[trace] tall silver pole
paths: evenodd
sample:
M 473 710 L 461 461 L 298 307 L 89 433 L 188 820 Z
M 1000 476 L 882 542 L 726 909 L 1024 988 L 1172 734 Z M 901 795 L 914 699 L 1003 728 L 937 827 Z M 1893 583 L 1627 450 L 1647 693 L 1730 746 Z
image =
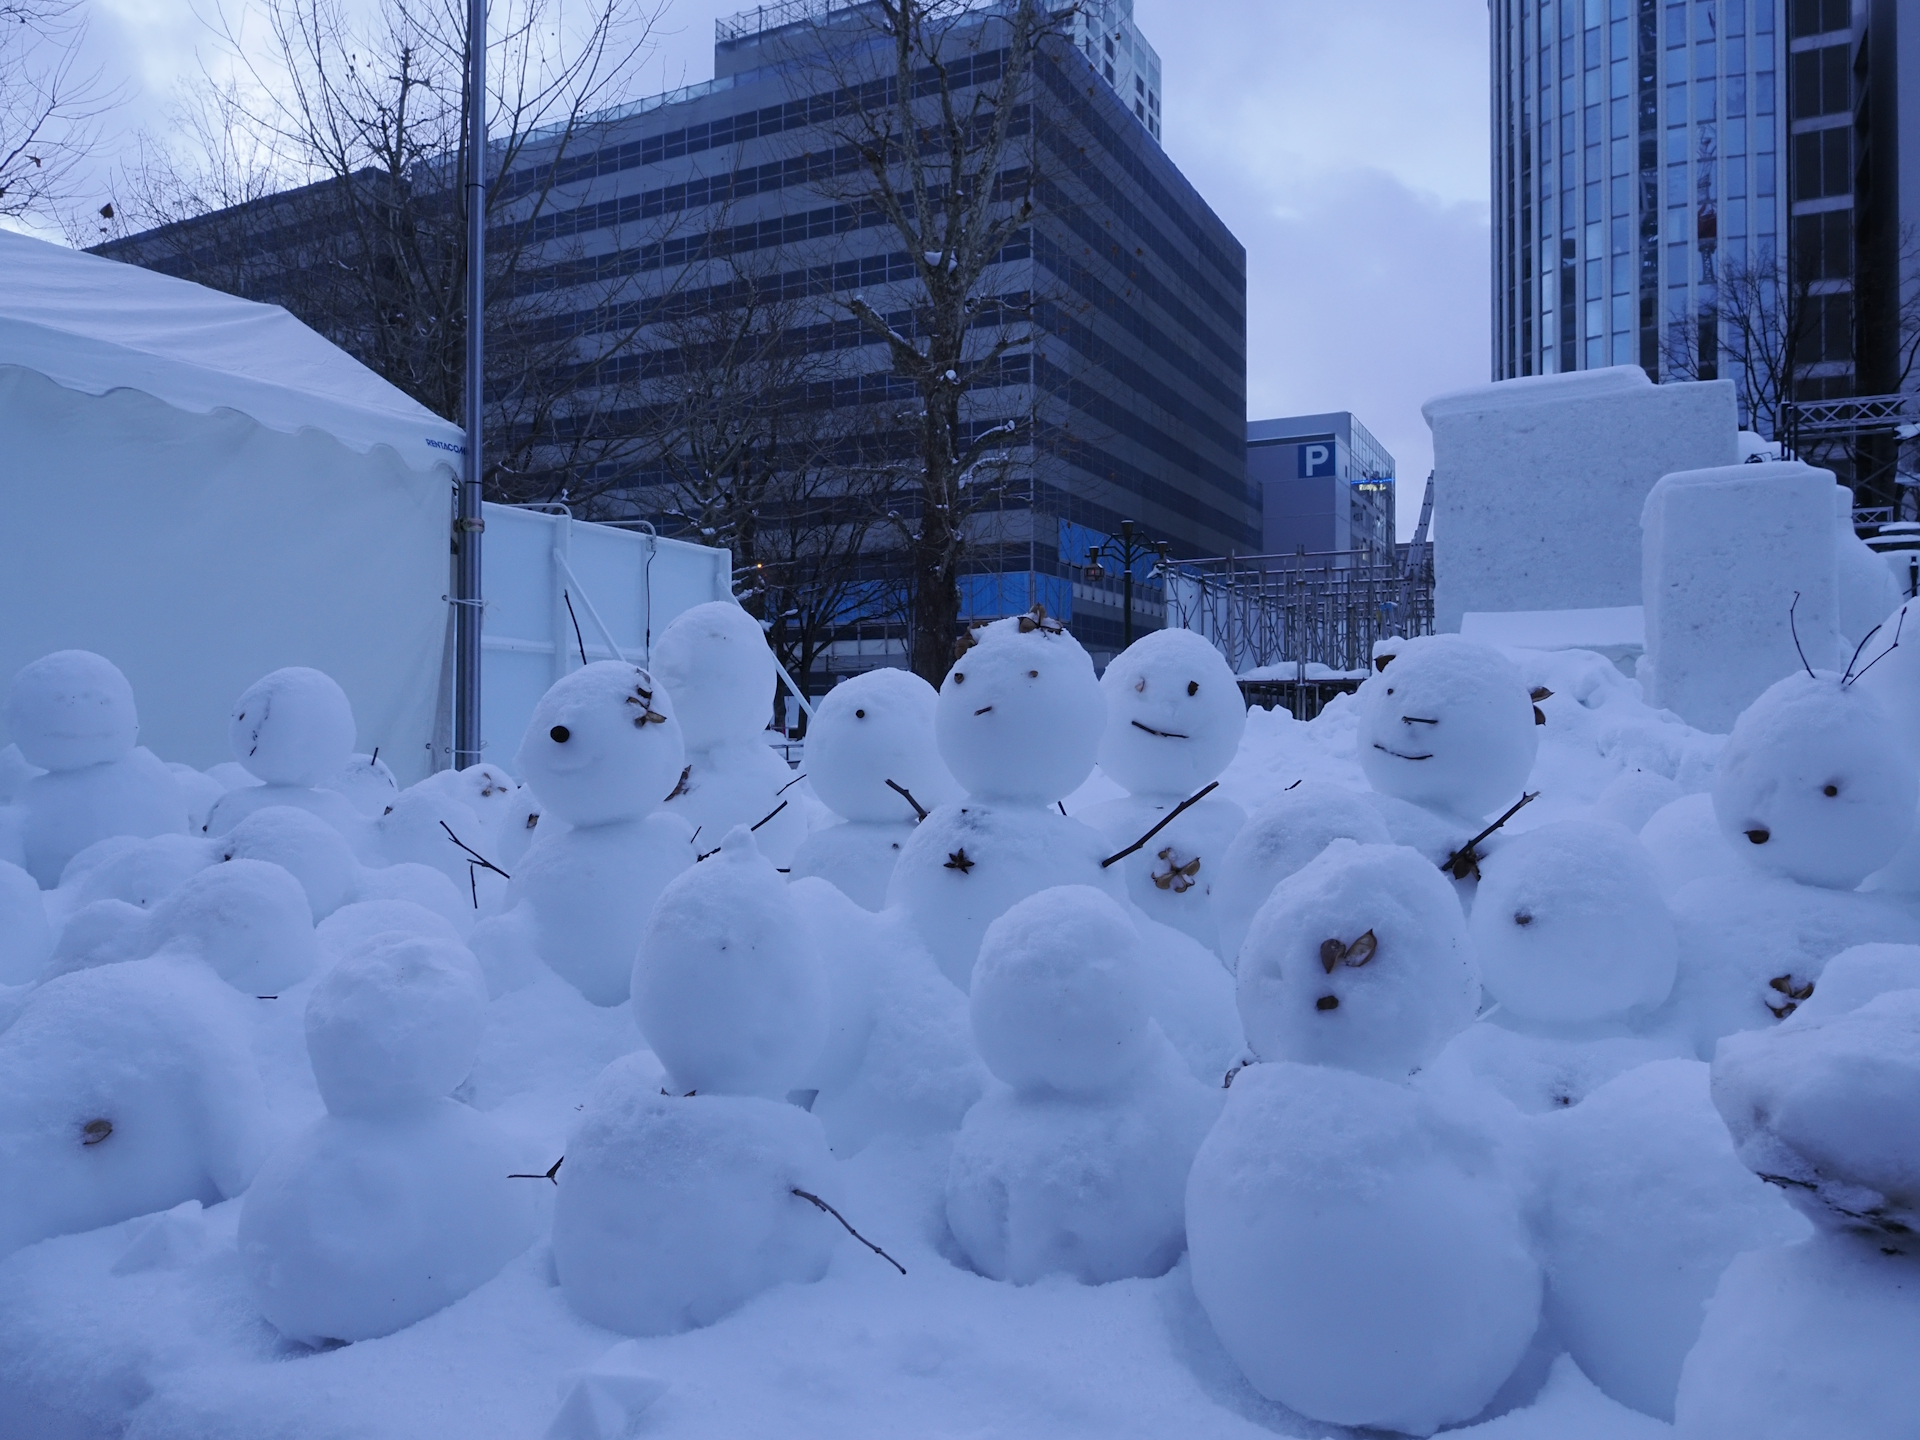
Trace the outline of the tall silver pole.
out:
M 486 215 L 486 0 L 469 0 L 468 20 L 467 245 L 465 372 L 464 398 L 465 460 L 455 525 L 457 549 L 456 612 L 456 687 L 454 707 L 454 769 L 462 769 L 482 761 L 481 685 L 483 607 L 482 570 L 482 465 L 484 298 L 484 230 Z

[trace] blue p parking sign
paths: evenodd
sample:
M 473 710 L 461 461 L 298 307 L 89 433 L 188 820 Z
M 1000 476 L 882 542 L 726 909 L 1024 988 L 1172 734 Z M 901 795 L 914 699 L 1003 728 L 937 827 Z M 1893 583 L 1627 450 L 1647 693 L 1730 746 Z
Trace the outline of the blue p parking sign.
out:
M 1298 445 L 1298 478 L 1333 477 L 1336 473 L 1335 443 L 1329 439 L 1303 442 Z

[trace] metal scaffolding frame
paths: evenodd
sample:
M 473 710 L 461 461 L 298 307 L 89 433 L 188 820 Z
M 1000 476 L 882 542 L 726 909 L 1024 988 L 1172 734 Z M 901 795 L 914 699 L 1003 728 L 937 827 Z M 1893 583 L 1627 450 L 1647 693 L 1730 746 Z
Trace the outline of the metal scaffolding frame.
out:
M 1780 438 L 1786 453 L 1836 472 L 1855 491 L 1856 526 L 1920 518 L 1920 463 L 1914 459 L 1914 444 L 1920 437 L 1920 395 L 1891 394 L 1826 400 L 1787 402 L 1781 406 Z M 1863 495 L 1884 503 L 1863 503 Z

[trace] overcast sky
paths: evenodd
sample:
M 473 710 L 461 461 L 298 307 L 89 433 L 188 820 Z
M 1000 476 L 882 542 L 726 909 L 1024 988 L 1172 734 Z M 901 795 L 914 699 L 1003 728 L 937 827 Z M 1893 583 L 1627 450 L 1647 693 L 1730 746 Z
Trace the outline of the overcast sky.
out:
M 1136 20 L 1163 60 L 1164 140 L 1168 152 L 1247 248 L 1249 284 L 1249 416 L 1253 418 L 1351 409 L 1398 459 L 1402 537 L 1411 531 L 1432 453 L 1419 406 L 1431 395 L 1489 378 L 1487 5 L 1478 0 L 1136 0 Z M 162 124 L 172 87 L 198 74 L 197 54 L 214 54 L 203 20 L 221 0 L 91 0 L 99 61 L 127 84 L 130 99 L 118 123 L 123 133 Z M 712 20 L 740 8 L 740 0 L 669 0 L 647 74 L 662 89 L 711 77 Z M 232 15 L 245 1 L 224 0 Z

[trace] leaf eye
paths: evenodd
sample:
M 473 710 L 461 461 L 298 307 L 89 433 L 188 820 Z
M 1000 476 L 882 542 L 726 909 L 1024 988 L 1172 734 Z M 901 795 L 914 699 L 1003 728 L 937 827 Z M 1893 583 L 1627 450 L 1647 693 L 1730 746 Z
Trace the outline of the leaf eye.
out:
M 1197 681 L 1190 681 L 1187 688 L 1187 692 L 1189 696 L 1195 696 L 1198 692 L 1199 686 Z

